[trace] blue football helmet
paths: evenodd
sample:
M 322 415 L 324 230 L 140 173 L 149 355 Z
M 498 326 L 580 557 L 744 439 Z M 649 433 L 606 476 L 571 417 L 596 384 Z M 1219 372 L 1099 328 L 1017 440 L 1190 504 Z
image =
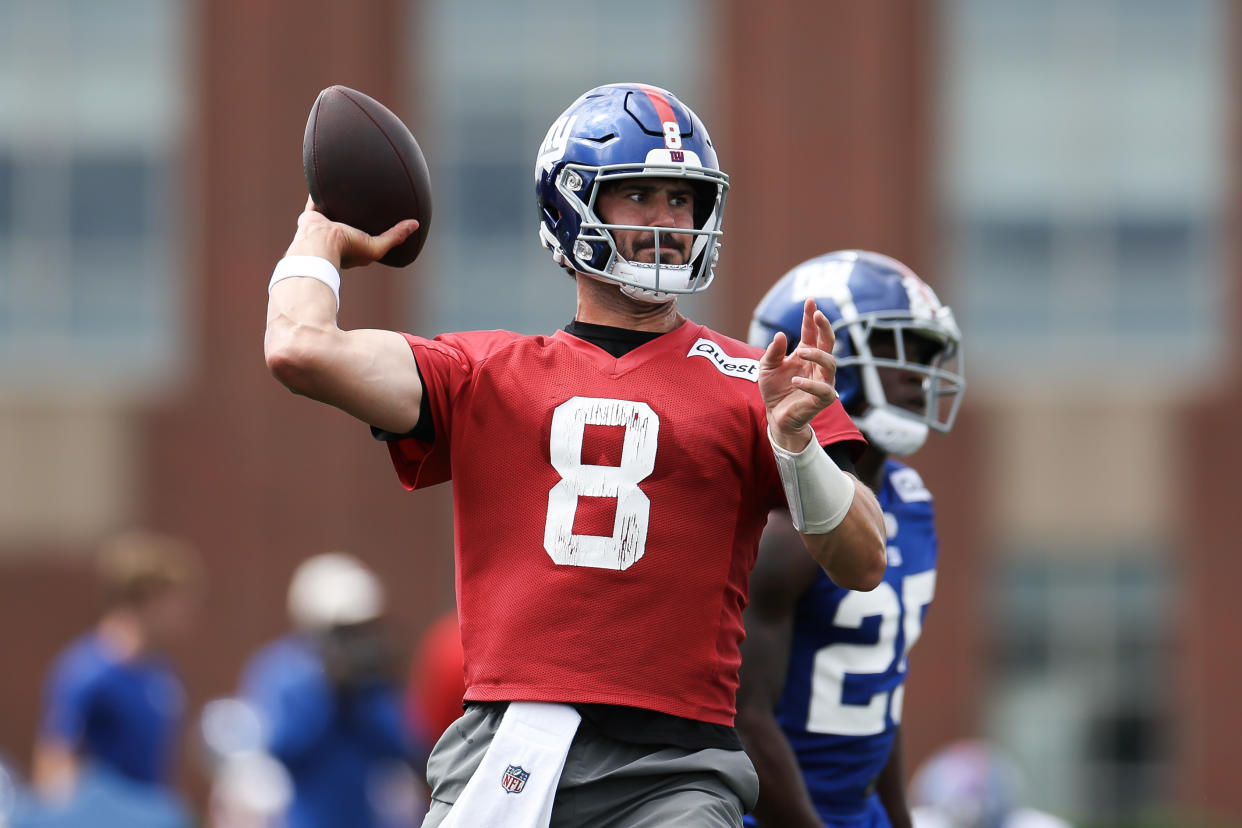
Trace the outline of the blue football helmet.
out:
M 890 257 L 867 251 L 847 250 L 825 254 L 799 265 L 781 278 L 757 305 L 750 327 L 750 344 L 766 348 L 778 330 L 787 334 L 790 352 L 800 339 L 803 302 L 812 297 L 831 323 L 836 339 L 834 350 L 838 368 L 834 385 L 844 406 L 869 441 L 889 454 L 909 455 L 922 446 L 931 428 L 946 433 L 953 426 L 966 384 L 962 372 L 961 335 L 951 310 L 940 302 L 933 291 L 906 266 Z M 920 415 L 888 402 L 880 380 L 879 369 L 896 369 L 923 375 L 925 409 Z M 896 357 L 876 357 L 871 350 L 872 336 L 880 331 L 892 337 Z M 931 341 L 932 358 L 920 360 L 912 336 Z
M 666 301 L 674 295 L 704 290 L 714 278 L 728 176 L 720 170 L 713 144 L 701 120 L 669 91 L 642 84 L 613 84 L 592 89 L 580 97 L 553 123 L 538 152 L 534 173 L 540 217 L 539 238 L 561 266 L 620 284 L 626 294 L 645 301 Z M 602 184 L 622 178 L 686 178 L 694 189 L 694 229 L 606 224 L 597 214 L 594 207 Z M 654 263 L 630 262 L 619 253 L 612 230 L 652 230 L 656 247 Z M 660 264 L 661 237 L 671 233 L 694 236 L 687 265 Z
M 1022 776 L 1016 764 L 999 749 L 986 743 L 967 740 L 953 743 L 937 752 L 918 769 L 910 786 L 910 805 L 939 817 L 951 828 L 1003 828 L 1012 812 L 1019 807 L 1022 791 Z

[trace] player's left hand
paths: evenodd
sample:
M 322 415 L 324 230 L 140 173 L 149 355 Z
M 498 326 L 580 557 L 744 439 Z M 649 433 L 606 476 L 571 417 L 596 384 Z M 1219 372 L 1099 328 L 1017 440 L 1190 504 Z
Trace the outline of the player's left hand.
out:
M 803 450 L 813 435 L 809 423 L 819 412 L 838 399 L 834 386 L 837 363 L 831 352 L 836 341 L 828 318 L 817 308 L 813 297 L 805 301 L 800 341 L 793 353 L 786 356 L 787 341 L 784 332 L 777 332 L 760 360 L 758 385 L 767 410 L 768 421 L 775 441 L 783 448 L 795 452 Z

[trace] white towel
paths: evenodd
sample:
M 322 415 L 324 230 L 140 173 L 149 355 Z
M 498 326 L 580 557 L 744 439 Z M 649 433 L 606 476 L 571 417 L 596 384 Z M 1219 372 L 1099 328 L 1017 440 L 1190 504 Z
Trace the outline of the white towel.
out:
M 440 828 L 545 828 L 549 824 L 555 794 L 569 748 L 580 722 L 580 714 L 570 705 L 511 701 L 481 763 L 442 823 Z

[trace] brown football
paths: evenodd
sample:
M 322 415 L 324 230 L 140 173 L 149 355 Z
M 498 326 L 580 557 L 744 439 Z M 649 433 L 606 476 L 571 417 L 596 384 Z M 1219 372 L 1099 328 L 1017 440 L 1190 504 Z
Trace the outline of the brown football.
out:
M 379 261 L 396 268 L 410 264 L 420 254 L 430 226 L 432 213 L 429 173 L 425 159 L 415 137 L 400 119 L 382 104 L 361 92 L 336 84 L 320 92 L 310 111 L 303 142 L 303 168 L 310 195 L 320 211 L 329 218 L 377 235 L 404 219 L 417 219 L 420 225 L 413 235 Z

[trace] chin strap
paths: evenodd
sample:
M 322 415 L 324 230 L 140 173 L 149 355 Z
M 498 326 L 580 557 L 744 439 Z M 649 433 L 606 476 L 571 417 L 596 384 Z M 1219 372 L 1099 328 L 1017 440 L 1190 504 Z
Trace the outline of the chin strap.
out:
M 637 301 L 652 304 L 666 304 L 674 299 L 675 295 L 670 293 L 658 292 L 623 284 L 618 284 L 621 293 L 626 296 Z
M 891 455 L 902 456 L 912 454 L 922 447 L 928 436 L 929 428 L 927 424 L 895 413 L 887 408 L 871 407 L 864 414 L 853 418 L 856 426 L 864 433 L 870 443 Z

